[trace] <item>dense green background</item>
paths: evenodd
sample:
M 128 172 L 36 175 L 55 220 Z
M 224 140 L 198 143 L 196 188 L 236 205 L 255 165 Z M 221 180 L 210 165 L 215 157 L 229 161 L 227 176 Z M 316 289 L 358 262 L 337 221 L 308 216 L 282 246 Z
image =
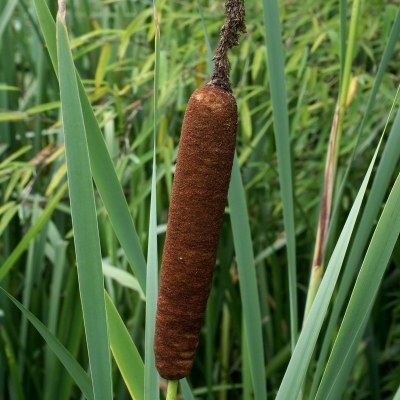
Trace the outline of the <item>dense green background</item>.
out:
M 150 194 L 155 194 L 159 261 L 161 257 L 181 123 L 188 98 L 195 88 L 210 81 L 210 49 L 215 49 L 224 17 L 223 1 L 202 1 L 203 22 L 197 2 L 159 1 L 157 5 L 161 41 L 156 46 L 152 1 L 67 1 L 67 26 L 75 65 L 88 94 L 126 198 L 145 258 L 150 240 Z M 9 0 L 0 4 L 0 262 L 1 287 L 14 296 L 53 332 L 85 370 L 89 366 L 80 298 L 68 191 L 58 192 L 66 177 L 63 131 L 61 127 L 60 87 L 47 51 L 33 1 Z M 242 192 L 231 192 L 221 236 L 216 274 L 195 363 L 189 382 L 196 397 L 207 399 L 251 399 L 253 391 L 246 342 L 238 278 L 239 241 L 249 239 L 246 231 L 234 238 L 231 223 L 235 225 L 236 208 L 248 215 L 257 276 L 268 393 L 275 398 L 290 358 L 291 327 L 286 245 L 282 195 L 274 131 L 270 84 L 276 77 L 268 75 L 264 9 L 268 14 L 268 1 L 246 1 L 247 32 L 230 54 L 232 87 L 239 109 L 237 152 L 246 203 L 231 204 Z M 309 281 L 322 189 L 327 147 L 343 69 L 339 4 L 331 0 L 289 1 L 279 3 L 282 37 L 276 32 L 275 42 L 283 44 L 288 116 L 291 151 L 287 148 L 283 158 L 292 161 L 296 244 L 298 315 L 301 327 Z M 395 1 L 363 1 L 360 8 L 351 71 L 351 101 L 346 108 L 333 201 L 338 213 L 328 243 L 326 260 L 330 256 L 361 185 L 388 117 L 399 84 L 400 46 L 395 46 L 370 111 L 366 106 L 390 37 L 400 5 Z M 80 391 L 32 325 L 4 295 L 0 293 L 0 399 L 80 399 Z M 395 245 L 352 369 L 344 386 L 344 399 L 391 399 L 400 384 L 400 247 Z M 94 187 L 105 285 L 143 359 L 145 346 L 145 305 L 140 287 L 145 278 L 120 273 L 141 270 L 121 248 L 109 220 L 103 200 Z M 376 210 L 381 212 L 399 170 L 396 165 L 400 149 L 398 127 L 384 153 L 394 166 L 382 172 L 389 183 L 376 190 L 382 195 Z M 116 364 L 112 364 L 114 399 L 128 399 L 128 392 Z M 304 387 L 306 399 L 313 382 L 313 373 L 324 335 L 319 338 Z M 157 191 L 152 188 L 154 124 L 156 128 Z M 154 112 L 154 74 L 157 57 L 159 97 L 156 116 Z M 339 188 L 354 149 L 354 161 L 340 193 Z M 41 219 L 45 223 L 29 237 L 23 235 Z M 357 136 L 362 118 L 366 121 L 356 148 Z M 47 1 L 55 19 L 57 2 Z M 341 3 L 350 19 L 352 4 Z M 41 214 L 46 206 L 54 204 L 55 211 Z M 391 129 L 398 108 L 394 109 L 387 130 Z M 371 224 L 380 218 L 371 211 Z M 356 257 L 355 270 L 363 260 Z

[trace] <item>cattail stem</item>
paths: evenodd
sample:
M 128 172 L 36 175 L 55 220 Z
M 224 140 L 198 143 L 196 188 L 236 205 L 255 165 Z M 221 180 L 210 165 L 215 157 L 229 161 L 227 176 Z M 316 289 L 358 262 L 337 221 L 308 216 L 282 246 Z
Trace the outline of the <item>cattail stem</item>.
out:
M 176 400 L 177 392 L 179 381 L 177 380 L 169 380 L 168 382 L 167 391 L 167 395 L 166 400 Z
M 229 50 L 238 44 L 240 34 L 246 32 L 245 19 L 245 9 L 243 0 L 226 0 L 225 6 L 226 20 L 221 29 L 220 36 L 220 40 L 215 55 L 213 59 L 214 63 L 214 70 L 212 75 L 211 84 L 220 87 L 228 92 L 231 92 L 230 73 L 230 63 L 227 55 Z

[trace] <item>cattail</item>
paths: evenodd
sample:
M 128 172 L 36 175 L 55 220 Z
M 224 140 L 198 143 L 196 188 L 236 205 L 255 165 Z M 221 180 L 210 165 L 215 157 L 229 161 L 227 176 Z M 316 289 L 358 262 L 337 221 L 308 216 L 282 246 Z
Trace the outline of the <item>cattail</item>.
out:
M 235 147 L 238 114 L 236 102 L 230 91 L 229 72 L 229 64 L 226 54 L 228 49 L 237 43 L 239 35 L 237 30 L 244 31 L 244 10 L 241 0 L 227 0 L 226 7 L 227 19 L 221 31 L 221 38 L 215 59 L 215 68 L 211 82 L 195 91 L 189 100 L 183 123 L 172 193 L 166 238 L 163 255 L 156 321 L 156 327 L 154 347 L 156 360 L 156 366 L 161 376 L 169 380 L 178 380 L 188 375 L 192 367 L 200 330 L 209 296 L 216 259 L 216 255 L 228 190 Z
M 235 98 L 229 93 L 218 87 L 204 86 L 195 91 L 189 101 L 183 123 L 169 214 L 168 226 L 162 262 L 160 286 L 157 310 L 155 348 L 156 364 L 160 375 L 167 379 L 176 380 L 188 375 L 191 369 L 194 355 L 211 285 L 218 243 L 230 177 L 235 146 L 237 122 L 237 110 Z

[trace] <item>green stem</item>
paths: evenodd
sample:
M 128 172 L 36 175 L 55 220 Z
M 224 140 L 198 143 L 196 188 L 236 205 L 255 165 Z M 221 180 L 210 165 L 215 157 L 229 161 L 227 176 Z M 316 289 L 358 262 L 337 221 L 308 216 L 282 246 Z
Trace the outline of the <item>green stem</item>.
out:
M 225 386 L 228 382 L 229 357 L 229 340 L 230 320 L 230 316 L 229 309 L 226 303 L 223 306 L 222 318 L 221 349 L 221 368 L 220 383 Z M 226 386 L 220 392 L 219 396 L 219 400 L 226 400 L 228 395 L 227 391 Z
M 345 57 L 344 66 L 340 88 L 338 126 L 338 133 L 336 138 L 335 153 L 335 171 L 336 168 L 339 150 L 339 146 L 343 127 L 344 114 L 346 109 L 346 103 L 350 84 L 352 64 L 356 39 L 356 33 L 358 25 L 358 20 L 361 2 L 361 0 L 354 0 L 352 7 L 350 25 Z
M 176 398 L 178 386 L 179 381 L 177 380 L 169 380 L 168 383 L 167 391 L 167 395 L 166 400 L 176 400 Z

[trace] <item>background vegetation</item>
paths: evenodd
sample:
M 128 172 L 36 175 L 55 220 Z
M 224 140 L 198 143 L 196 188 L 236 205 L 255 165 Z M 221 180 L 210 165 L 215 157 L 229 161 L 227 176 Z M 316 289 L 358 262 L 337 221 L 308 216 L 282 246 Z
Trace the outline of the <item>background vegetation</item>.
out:
M 246 217 L 249 221 L 253 258 L 244 267 L 251 271 L 256 265 L 261 326 L 267 394 L 276 397 L 291 356 L 291 344 L 298 336 L 289 314 L 296 315 L 301 329 L 315 242 L 330 132 L 344 68 L 343 52 L 346 47 L 343 16 L 351 17 L 352 4 L 312 0 L 301 2 L 289 0 L 279 3 L 282 38 L 277 30 L 273 39 L 283 45 L 290 146 L 283 154 L 286 161 L 292 163 L 295 248 L 287 249 L 283 206 L 281 175 L 273 122 L 280 118 L 273 109 L 270 88 L 273 80 L 266 47 L 268 1 L 246 3 L 247 32 L 230 56 L 232 86 L 239 110 L 237 153 L 243 185 L 231 188 L 218 255 L 218 265 L 194 367 L 185 388 L 184 398 L 239 399 L 263 398 L 254 376 L 252 349 L 247 347 L 254 333 L 246 326 L 247 311 L 241 311 L 244 298 L 240 243 L 247 244 Z M 158 254 L 152 236 L 156 231 L 159 256 L 162 251 L 180 129 L 187 100 L 196 87 L 209 81 L 211 49 L 215 49 L 224 17 L 223 2 L 209 0 L 200 2 L 157 1 L 160 41 L 153 15 L 153 5 L 150 1 L 84 0 L 67 2 L 67 24 L 74 63 L 91 102 L 128 205 L 142 250 L 131 258 L 114 231 L 96 177 L 95 200 L 105 286 L 144 361 L 146 345 L 144 288 L 145 266 L 143 254 Z M 54 334 L 86 371 L 89 364 L 78 281 L 69 196 L 65 190 L 66 170 L 59 85 L 33 2 L 25 0 L 9 0 L 0 4 L 0 286 L 23 304 Z M 376 181 L 381 187 L 367 189 L 367 197 L 377 192 L 376 211 L 366 210 L 371 228 L 356 229 L 349 245 L 353 249 L 363 233 L 367 235 L 360 254 L 351 260 L 354 271 L 360 268 L 368 241 L 398 174 L 400 122 L 389 114 L 399 84 L 398 1 L 361 2 L 351 63 L 351 79 L 340 146 L 333 200 L 335 212 L 325 258 L 329 260 L 370 164 L 387 120 L 388 126 L 372 177 L 385 159 L 389 164 Z M 342 377 L 341 393 L 332 398 L 360 399 L 392 399 L 400 384 L 400 247 L 395 244 L 377 296 L 363 287 L 363 294 L 375 303 L 348 374 Z M 82 393 L 35 328 L 3 292 L 0 296 L 0 399 L 80 399 Z M 330 351 L 346 308 L 339 307 L 339 318 L 330 331 L 325 320 L 301 391 L 305 398 L 314 398 L 321 375 L 315 375 L 324 338 Z M 120 368 L 112 362 L 113 398 L 128 399 L 130 394 Z M 288 284 L 288 251 L 296 251 L 297 307 Z M 384 54 L 390 43 L 394 43 L 370 109 L 368 104 Z M 243 212 L 245 225 L 234 228 L 235 209 Z M 57 3 L 48 1 L 49 9 L 55 20 Z M 153 183 L 153 144 L 155 148 L 156 175 Z M 157 216 L 157 227 L 152 231 L 150 216 Z M 339 284 L 333 295 L 330 310 L 338 297 Z M 154 103 L 154 87 L 159 88 L 158 100 Z M 354 273 L 345 280 L 354 285 Z M 351 292 L 344 291 L 346 304 Z

